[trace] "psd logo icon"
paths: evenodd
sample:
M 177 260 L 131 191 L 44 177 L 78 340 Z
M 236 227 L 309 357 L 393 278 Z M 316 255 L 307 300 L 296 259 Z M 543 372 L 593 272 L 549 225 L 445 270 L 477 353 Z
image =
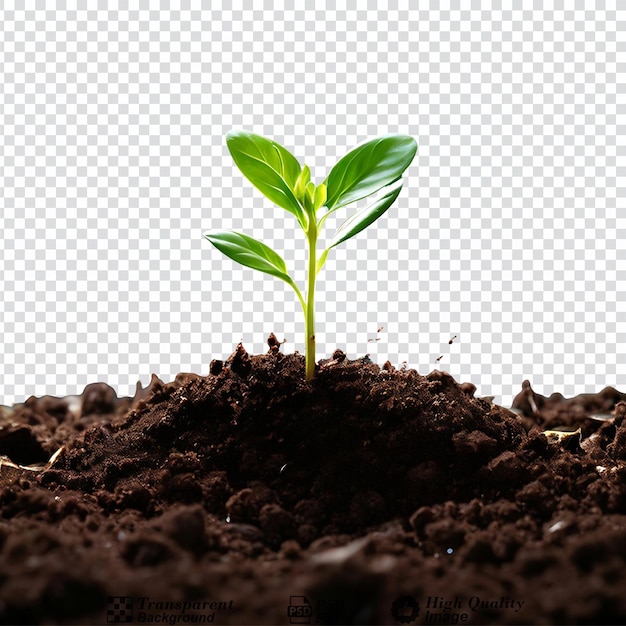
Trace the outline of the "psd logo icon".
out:
M 133 597 L 123 596 L 119 597 L 107 597 L 107 623 L 112 623 L 116 624 L 129 623 L 133 621 Z
M 288 616 L 291 624 L 310 624 L 310 620 L 312 615 L 312 606 L 308 599 L 304 596 L 290 596 L 290 603 L 288 607 Z

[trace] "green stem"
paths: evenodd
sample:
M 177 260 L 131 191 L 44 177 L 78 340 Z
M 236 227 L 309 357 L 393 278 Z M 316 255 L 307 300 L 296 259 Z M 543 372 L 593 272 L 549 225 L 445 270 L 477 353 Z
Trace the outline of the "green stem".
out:
M 315 374 L 315 335 L 314 312 L 314 304 L 315 282 L 317 271 L 316 247 L 317 233 L 317 229 L 315 219 L 311 219 L 307 238 L 309 245 L 309 260 L 307 278 L 307 296 L 305 316 L 306 353 L 305 354 L 306 370 L 305 378 L 308 382 L 313 379 Z

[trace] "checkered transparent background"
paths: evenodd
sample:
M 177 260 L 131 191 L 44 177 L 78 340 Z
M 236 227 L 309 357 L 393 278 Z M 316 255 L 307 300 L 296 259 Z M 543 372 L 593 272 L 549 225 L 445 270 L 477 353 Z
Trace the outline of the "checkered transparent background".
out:
M 626 148 L 626 9 L 603 3 L 558 3 L 546 10 L 544 2 L 522 3 L 526 10 L 484 10 L 485 3 L 440 3 L 390 2 L 387 7 L 355 10 L 355 3 L 290 3 L 285 10 L 267 2 L 235 2 L 233 8 L 190 10 L 149 9 L 81 1 L 76 8 L 45 10 L 49 3 L 5 4 L 0 13 L 0 203 L 2 324 L 0 403 L 19 402 L 31 395 L 79 393 L 90 382 L 107 381 L 123 396 L 154 373 L 169 381 L 181 370 L 206 374 L 212 358 L 226 358 L 241 339 L 250 353 L 264 351 L 270 331 L 287 340 L 284 351 L 304 350 L 302 313 L 291 289 L 279 280 L 235 265 L 201 236 L 206 229 L 227 228 L 247 232 L 281 252 L 301 285 L 304 281 L 303 237 L 292 215 L 271 205 L 234 167 L 223 140 L 228 129 L 243 128 L 274 138 L 309 164 L 318 183 L 337 159 L 363 140 L 387 133 L 413 134 L 420 146 L 398 202 L 376 225 L 333 251 L 319 281 L 317 295 L 318 359 L 341 347 L 353 358 L 369 353 L 376 362 L 406 363 L 421 373 L 443 368 L 507 406 L 527 377 L 541 393 L 598 391 L 607 384 L 626 390 Z

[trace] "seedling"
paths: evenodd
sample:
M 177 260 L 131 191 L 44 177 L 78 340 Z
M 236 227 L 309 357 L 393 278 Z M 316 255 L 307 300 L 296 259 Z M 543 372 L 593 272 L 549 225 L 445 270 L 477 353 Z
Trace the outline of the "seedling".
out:
M 413 137 L 402 135 L 384 136 L 368 142 L 352 150 L 333 167 L 325 180 L 316 186 L 311 179 L 309 166 L 301 164 L 287 149 L 271 140 L 245 131 L 235 131 L 227 134 L 226 143 L 234 161 L 246 178 L 270 200 L 295 216 L 306 237 L 309 252 L 306 291 L 306 299 L 287 271 L 285 262 L 279 254 L 263 243 L 242 233 L 230 231 L 213 231 L 203 234 L 218 250 L 240 264 L 274 276 L 284 281 L 293 288 L 301 304 L 305 320 L 305 369 L 307 382 L 315 376 L 315 342 L 314 305 L 316 277 L 326 262 L 330 250 L 360 232 L 379 218 L 396 200 L 402 187 L 402 175 L 415 156 L 417 145 Z M 367 206 L 359 208 L 338 228 L 327 247 L 317 257 L 317 241 L 328 215 L 371 196 L 376 196 Z

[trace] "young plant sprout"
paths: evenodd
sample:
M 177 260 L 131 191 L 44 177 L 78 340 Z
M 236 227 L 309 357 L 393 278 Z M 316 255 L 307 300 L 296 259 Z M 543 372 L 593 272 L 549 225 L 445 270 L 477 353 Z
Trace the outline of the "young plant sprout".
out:
M 362 231 L 380 217 L 396 200 L 402 187 L 402 175 L 412 161 L 418 146 L 412 137 L 403 135 L 384 136 L 368 142 L 351 151 L 333 167 L 325 180 L 317 186 L 311 181 L 309 166 L 301 165 L 289 151 L 272 140 L 244 131 L 236 131 L 227 133 L 226 142 L 234 161 L 246 178 L 270 200 L 295 216 L 306 237 L 309 252 L 306 291 L 306 299 L 288 272 L 285 262 L 279 254 L 263 243 L 247 235 L 231 231 L 213 231 L 203 234 L 218 250 L 242 265 L 267 273 L 284 281 L 294 289 L 303 309 L 305 321 L 305 346 L 306 380 L 312 380 L 315 372 L 315 347 L 314 302 L 316 277 L 324 265 L 331 249 Z M 371 196 L 377 196 L 366 206 L 358 209 L 346 219 L 333 236 L 328 246 L 317 257 L 317 242 L 324 223 L 330 214 Z

